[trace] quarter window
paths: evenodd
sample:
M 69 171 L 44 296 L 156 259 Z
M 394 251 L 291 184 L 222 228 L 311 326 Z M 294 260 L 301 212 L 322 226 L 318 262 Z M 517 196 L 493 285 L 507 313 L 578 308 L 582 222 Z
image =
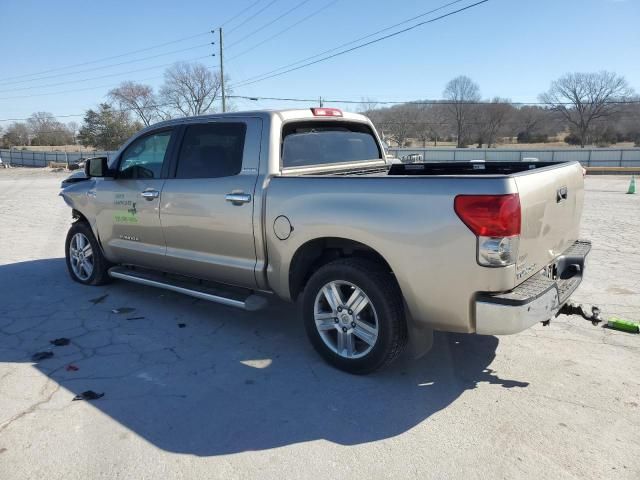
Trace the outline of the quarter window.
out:
M 187 126 L 179 153 L 176 175 L 176 178 L 216 178 L 236 175 L 241 171 L 246 129 L 246 125 L 242 123 L 207 123 Z
M 149 179 L 160 178 L 163 163 L 171 135 L 171 131 L 164 131 L 137 139 L 125 150 L 122 156 L 119 168 L 119 178 L 128 179 Z

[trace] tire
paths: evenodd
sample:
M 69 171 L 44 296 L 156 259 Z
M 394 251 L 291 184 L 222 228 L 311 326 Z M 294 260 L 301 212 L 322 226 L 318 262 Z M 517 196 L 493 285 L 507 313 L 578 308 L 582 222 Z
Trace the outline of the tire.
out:
M 379 264 L 359 258 L 347 258 L 333 261 L 323 266 L 313 273 L 305 288 L 303 299 L 303 313 L 306 332 L 314 348 L 328 363 L 341 370 L 354 374 L 367 374 L 387 365 L 400 355 L 407 343 L 407 328 L 403 310 L 402 295 L 394 277 Z M 336 299 L 336 291 L 340 299 L 332 303 L 331 298 Z
M 70 275 L 73 280 L 82 284 L 96 286 L 110 283 L 112 280 L 108 273 L 109 268 L 112 266 L 103 255 L 100 247 L 89 225 L 83 221 L 76 221 L 72 225 L 67 234 L 65 245 L 65 254 L 67 267 Z M 83 250 L 83 254 L 79 257 L 73 251 L 77 252 Z M 90 272 L 88 267 L 89 263 L 91 266 Z M 85 265 L 80 268 L 80 264 Z

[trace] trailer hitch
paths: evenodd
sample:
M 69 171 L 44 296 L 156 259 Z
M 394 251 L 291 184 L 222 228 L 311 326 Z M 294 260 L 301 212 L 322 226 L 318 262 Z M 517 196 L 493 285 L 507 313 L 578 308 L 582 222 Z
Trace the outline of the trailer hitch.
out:
M 591 314 L 587 313 L 583 305 L 572 302 L 567 302 L 558 312 L 556 315 L 557 316 L 561 314 L 568 315 L 578 315 L 591 322 L 595 326 L 604 321 L 603 317 L 602 319 L 600 308 L 596 306 L 591 306 Z M 550 320 L 546 322 L 542 322 L 545 326 L 549 324 Z

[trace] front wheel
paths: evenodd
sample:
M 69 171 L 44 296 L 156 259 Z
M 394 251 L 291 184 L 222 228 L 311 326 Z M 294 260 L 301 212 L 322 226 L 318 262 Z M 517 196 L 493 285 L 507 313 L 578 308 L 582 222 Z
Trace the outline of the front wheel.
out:
M 305 329 L 313 346 L 323 358 L 336 367 L 349 373 L 364 374 L 372 372 L 388 364 L 400 354 L 406 345 L 407 331 L 403 310 L 401 293 L 392 275 L 377 263 L 357 258 L 335 260 L 323 266 L 312 275 L 305 289 L 303 302 Z
M 111 265 L 103 255 L 99 245 L 90 227 L 87 223 L 80 221 L 76 221 L 70 228 L 65 242 L 66 262 L 69 273 L 73 280 L 86 285 L 102 285 L 112 281 L 108 274 L 108 270 Z

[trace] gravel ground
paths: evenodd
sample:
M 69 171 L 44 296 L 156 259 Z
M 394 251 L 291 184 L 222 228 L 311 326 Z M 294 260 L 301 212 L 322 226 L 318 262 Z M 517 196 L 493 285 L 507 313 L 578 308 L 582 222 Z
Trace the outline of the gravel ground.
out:
M 581 318 L 560 316 L 547 327 L 537 326 L 518 335 L 504 337 L 436 334 L 434 350 L 417 362 L 405 357 L 384 371 L 365 377 L 348 376 L 325 365 L 308 345 L 299 319 L 299 306 L 275 302 L 262 313 L 251 314 L 151 288 L 120 282 L 104 287 L 84 287 L 70 281 L 64 266 L 63 243 L 70 219 L 69 210 L 56 195 L 63 173 L 18 168 L 0 171 L 0 479 L 195 478 L 463 478 L 639 479 L 640 471 L 640 336 L 595 327 Z M 628 177 L 588 177 L 582 235 L 594 242 L 586 277 L 574 300 L 601 305 L 605 317 L 616 315 L 640 322 L 640 257 L 637 248 L 640 230 L 640 195 L 625 195 Z M 88 389 L 106 394 L 98 400 L 73 402 L 73 396 Z M 34 364 L 31 353 L 51 349 L 55 357 Z M 49 339 L 70 337 L 69 346 L 51 347 Z M 112 308 L 135 307 L 133 313 L 113 314 Z M 79 367 L 77 371 L 66 371 L 69 364 Z M 101 303 L 89 301 L 108 294 Z

